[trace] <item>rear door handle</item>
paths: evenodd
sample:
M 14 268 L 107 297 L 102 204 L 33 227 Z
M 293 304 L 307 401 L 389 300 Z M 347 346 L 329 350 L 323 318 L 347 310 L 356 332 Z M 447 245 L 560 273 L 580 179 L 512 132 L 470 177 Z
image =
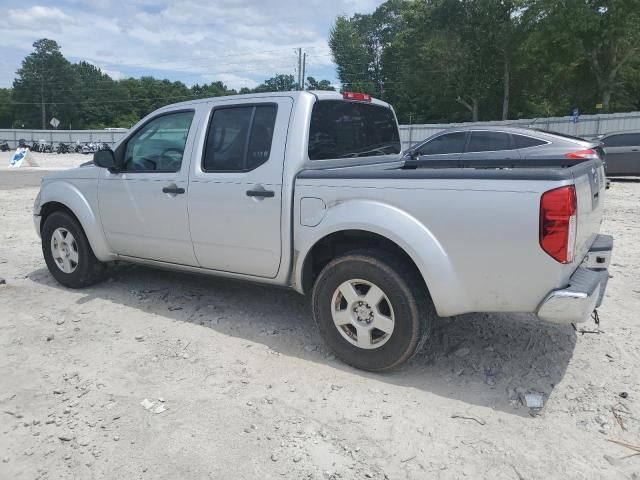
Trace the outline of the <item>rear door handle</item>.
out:
M 162 188 L 163 193 L 174 194 L 183 194 L 185 193 L 185 189 L 174 185 L 172 186 L 167 186 Z
M 256 189 L 254 190 L 248 190 L 246 191 L 246 195 L 250 197 L 258 197 L 269 198 L 274 197 L 275 194 L 274 191 L 260 189 Z

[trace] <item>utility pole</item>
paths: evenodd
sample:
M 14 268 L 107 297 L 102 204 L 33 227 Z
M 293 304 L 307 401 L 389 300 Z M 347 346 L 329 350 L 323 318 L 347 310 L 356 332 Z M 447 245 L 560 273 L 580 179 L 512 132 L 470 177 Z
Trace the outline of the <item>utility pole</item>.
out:
M 298 47 L 298 90 L 302 90 L 301 84 L 302 64 L 302 49 Z
M 41 79 L 41 107 L 42 125 L 42 129 L 45 130 L 46 128 L 46 116 L 44 98 L 44 82 L 42 78 Z
M 305 90 L 305 81 L 306 61 L 306 51 L 303 55 L 302 68 L 302 75 L 301 90 Z

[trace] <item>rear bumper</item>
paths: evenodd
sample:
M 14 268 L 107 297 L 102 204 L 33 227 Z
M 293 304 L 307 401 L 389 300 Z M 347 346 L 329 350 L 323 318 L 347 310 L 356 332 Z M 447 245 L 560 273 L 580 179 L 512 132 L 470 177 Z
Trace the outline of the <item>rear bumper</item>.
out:
M 601 305 L 606 289 L 609 277 L 608 270 L 613 244 L 613 238 L 608 235 L 599 235 L 588 252 L 579 268 L 571 276 L 568 287 L 550 292 L 540 305 L 537 312 L 538 317 L 546 321 L 565 324 L 582 322 L 588 319 L 594 309 Z

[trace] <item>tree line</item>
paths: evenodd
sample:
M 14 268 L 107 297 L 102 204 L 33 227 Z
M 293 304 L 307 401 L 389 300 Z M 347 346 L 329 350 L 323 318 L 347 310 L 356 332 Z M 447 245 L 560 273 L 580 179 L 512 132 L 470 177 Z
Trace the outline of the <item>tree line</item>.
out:
M 393 104 L 402 123 L 427 123 L 524 118 L 568 115 L 577 107 L 582 114 L 640 110 L 640 0 L 388 0 L 371 13 L 337 18 L 331 30 L 329 43 L 343 88 L 372 94 Z
M 191 99 L 250 93 L 298 90 L 297 82 L 293 75 L 277 74 L 254 88 L 231 89 L 220 81 L 189 86 L 181 82 L 147 76 L 115 80 L 92 64 L 84 61 L 72 63 L 66 59 L 56 41 L 48 39 L 40 39 L 33 44 L 34 50 L 24 59 L 13 83 L 13 88 L 0 88 L 0 128 L 52 128 L 49 123 L 54 117 L 60 121 L 59 129 L 99 129 L 109 127 L 129 128 L 145 115 L 165 105 Z M 305 83 L 307 89 L 334 90 L 329 80 L 317 80 L 313 77 L 307 77 Z

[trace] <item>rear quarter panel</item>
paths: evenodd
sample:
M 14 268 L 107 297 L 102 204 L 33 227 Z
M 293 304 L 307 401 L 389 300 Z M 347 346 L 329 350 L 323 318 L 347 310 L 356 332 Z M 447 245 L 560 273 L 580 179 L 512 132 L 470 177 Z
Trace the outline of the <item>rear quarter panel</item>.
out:
M 539 246 L 539 209 L 541 193 L 563 185 L 561 181 L 529 181 L 410 179 L 297 179 L 294 206 L 294 244 L 298 252 L 296 270 L 301 266 L 306 254 L 316 242 L 328 234 L 343 229 L 361 229 L 384 235 L 402 247 L 412 258 L 422 273 L 439 314 L 447 316 L 469 312 L 533 312 L 551 289 L 564 287 L 577 264 L 561 265 L 546 254 Z M 317 217 L 322 219 L 315 227 L 303 226 L 300 220 L 300 203 L 302 198 L 320 198 L 326 207 Z

